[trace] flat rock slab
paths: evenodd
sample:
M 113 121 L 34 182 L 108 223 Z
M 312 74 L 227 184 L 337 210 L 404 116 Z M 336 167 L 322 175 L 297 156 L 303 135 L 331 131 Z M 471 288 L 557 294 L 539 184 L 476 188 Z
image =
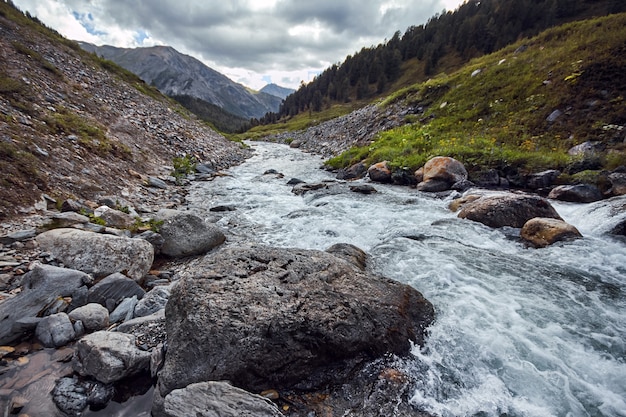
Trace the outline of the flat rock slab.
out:
M 152 414 L 156 417 L 186 417 L 191 416 L 202 417 L 284 417 L 277 407 L 265 398 L 235 387 L 225 382 L 217 381 L 192 384 L 184 388 L 172 391 L 165 399 L 163 413 Z

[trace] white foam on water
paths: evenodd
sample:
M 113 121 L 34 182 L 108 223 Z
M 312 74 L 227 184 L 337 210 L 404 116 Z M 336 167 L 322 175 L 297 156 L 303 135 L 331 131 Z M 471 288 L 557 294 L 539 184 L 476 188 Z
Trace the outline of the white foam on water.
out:
M 553 202 L 562 217 L 580 230 L 585 238 L 537 250 L 525 247 L 511 229 L 492 229 L 474 222 L 459 219 L 447 209 L 448 202 L 404 187 L 375 185 L 379 192 L 371 195 L 313 192 L 296 197 L 285 183 L 293 176 L 311 183 L 332 180 L 331 174 L 319 169 L 321 159 L 277 144 L 252 144 L 258 153 L 250 161 L 231 170 L 233 176 L 195 185 L 189 197 L 191 208 L 201 212 L 215 205 L 231 204 L 239 209 L 225 214 L 219 222 L 232 235 L 275 246 L 325 249 L 335 243 L 352 243 L 370 253 L 369 265 L 375 272 L 412 285 L 434 304 L 437 314 L 424 347 L 414 349 L 415 361 L 410 371 L 418 375 L 420 382 L 411 401 L 419 408 L 439 416 L 626 416 L 626 242 L 604 234 L 625 217 L 626 197 L 586 205 Z M 284 179 L 262 173 L 271 168 L 284 174 Z

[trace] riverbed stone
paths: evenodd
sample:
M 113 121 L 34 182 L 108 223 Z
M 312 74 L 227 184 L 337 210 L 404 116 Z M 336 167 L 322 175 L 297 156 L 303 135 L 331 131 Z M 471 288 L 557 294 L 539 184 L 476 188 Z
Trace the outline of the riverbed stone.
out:
M 58 298 L 71 296 L 77 289 L 92 281 L 90 276 L 80 271 L 36 263 L 31 271 L 24 276 L 21 292 L 15 296 L 4 300 L 0 304 L 0 345 L 8 344 L 23 337 L 26 333 L 34 328 L 40 320 L 36 318 L 44 308 Z
M 164 367 L 159 376 L 158 395 L 164 397 L 172 391 L 193 383 L 214 380 L 230 380 L 235 385 L 253 392 L 290 386 L 304 380 L 320 385 L 347 376 L 345 371 L 356 364 L 387 353 L 408 354 L 412 343 L 423 344 L 426 329 L 435 316 L 432 305 L 414 288 L 386 278 L 366 273 L 354 265 L 327 252 L 295 249 L 280 249 L 253 245 L 227 248 L 207 256 L 191 270 L 181 274 L 181 278 L 173 288 L 165 310 L 168 348 Z M 285 366 L 285 358 L 289 358 L 289 366 Z
M 154 258 L 154 250 L 150 243 L 141 239 L 134 239 L 65 228 L 48 231 L 38 235 L 36 239 L 42 250 L 49 252 L 68 267 L 92 274 L 97 278 L 103 277 L 118 272 L 123 272 L 132 279 L 140 281 L 149 270 Z
M 179 212 L 173 213 L 169 213 L 163 218 L 163 222 L 160 228 L 160 234 L 164 240 L 161 249 L 161 254 L 172 257 L 183 257 L 203 254 L 213 249 L 222 244 L 225 240 L 225 234 L 215 225 L 206 223 L 203 219 L 191 213 Z
M 562 220 L 551 218 L 532 218 L 522 228 L 520 234 L 521 238 L 528 243 L 537 248 L 542 248 L 560 241 L 569 241 L 582 238 L 581 233 L 572 225 L 567 223 Z
M 137 348 L 135 342 L 135 336 L 129 334 L 117 332 L 98 331 L 84 336 L 76 342 L 76 348 L 72 362 L 72 366 L 77 373 L 83 376 L 88 376 L 106 384 L 118 381 L 126 377 L 145 371 L 149 371 L 150 361 L 150 353 Z
M 540 172 L 529 175 L 526 179 L 527 183 L 527 187 L 532 190 L 537 190 L 545 188 L 552 186 L 561 173 L 560 171 L 556 170 L 548 170 Z
M 157 286 L 145 294 L 143 298 L 139 300 L 134 310 L 134 317 L 140 317 L 147 316 L 156 312 L 164 308 L 170 295 L 170 286 Z
M 76 336 L 74 328 L 67 314 L 63 313 L 57 313 L 43 318 L 37 325 L 35 333 L 38 340 L 46 347 L 60 347 L 65 345 L 74 339 Z
M 597 186 L 590 184 L 578 184 L 576 185 L 562 185 L 554 188 L 549 192 L 548 198 L 562 201 L 582 203 L 588 203 L 598 201 L 604 199 L 601 191 Z
M 68 314 L 69 318 L 73 321 L 81 321 L 86 331 L 92 331 L 101 330 L 109 326 L 109 312 L 103 305 L 96 303 L 90 303 L 86 305 L 75 309 Z
M 153 414 L 154 417 L 185 417 L 189 416 L 208 417 L 280 417 L 284 416 L 276 406 L 267 399 L 259 395 L 253 394 L 233 386 L 223 381 L 211 381 L 191 384 L 184 388 L 173 390 L 165 399 L 162 413 Z
M 125 299 L 135 296 L 140 300 L 145 295 L 145 291 L 133 280 L 120 273 L 115 273 L 104 278 L 89 289 L 88 294 L 88 303 L 97 303 L 107 308 L 110 313 Z
M 351 180 L 363 178 L 368 171 L 368 167 L 363 162 L 359 162 L 347 168 L 339 170 L 336 176 L 337 179 L 344 180 Z
M 384 183 L 390 183 L 393 181 L 392 176 L 392 172 L 389 166 L 388 161 L 383 161 L 372 165 L 369 167 L 367 172 L 370 179 L 375 182 Z
M 94 211 L 95 215 L 100 218 L 105 222 L 107 226 L 116 228 L 121 229 L 128 229 L 132 227 L 136 220 L 131 215 L 116 209 L 111 208 L 105 205 L 100 207 L 99 207 Z
M 518 194 L 508 193 L 510 194 L 484 195 L 473 201 L 468 201 L 462 207 L 457 217 L 479 222 L 493 228 L 498 228 L 506 226 L 521 228 L 529 220 L 536 217 L 540 217 L 553 218 L 562 220 L 556 211 L 547 200 L 536 195 Z
M 610 192 L 613 196 L 626 195 L 626 173 L 622 172 L 614 172 L 609 174 L 608 178 L 611 184 Z
M 454 184 L 468 179 L 468 174 L 466 169 L 461 162 L 451 157 L 437 156 L 427 161 L 423 168 L 423 178 L 417 188 L 421 191 L 442 191 L 450 188 Z M 432 181 L 437 186 L 429 185 Z M 441 189 L 445 183 L 446 188 Z

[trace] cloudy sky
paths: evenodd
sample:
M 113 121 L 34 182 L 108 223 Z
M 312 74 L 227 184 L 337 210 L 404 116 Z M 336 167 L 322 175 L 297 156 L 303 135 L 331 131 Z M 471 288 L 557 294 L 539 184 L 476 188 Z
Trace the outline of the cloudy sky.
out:
M 454 10 L 464 0 L 12 0 L 19 8 L 32 14 L 70 39 L 123 47 L 169 45 L 181 52 L 195 57 L 239 83 L 258 89 L 270 82 L 295 89 L 302 81 L 307 81 L 332 64 L 342 62 L 346 56 L 364 47 L 375 45 L 391 37 L 397 29 L 403 32 L 410 26 L 425 23 L 429 17 L 444 10 Z

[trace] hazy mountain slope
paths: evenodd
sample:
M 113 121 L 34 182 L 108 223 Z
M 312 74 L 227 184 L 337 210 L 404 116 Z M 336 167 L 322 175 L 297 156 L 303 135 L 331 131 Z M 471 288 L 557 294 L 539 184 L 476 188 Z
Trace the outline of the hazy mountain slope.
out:
M 262 88 L 260 91 L 261 92 L 265 93 L 284 99 L 295 91 L 294 89 L 286 88 L 273 83 L 271 83 Z
M 103 194 L 119 194 L 123 189 L 132 199 L 134 190 L 139 190 L 147 175 L 166 174 L 174 156 L 188 154 L 222 168 L 241 160 L 243 154 L 239 145 L 231 142 L 207 127 L 175 102 L 164 96 L 129 72 L 85 52 L 75 43 L 44 27 L 36 19 L 28 18 L 8 3 L 0 1 L 0 218 L 13 216 L 22 208 L 42 199 L 44 193 L 54 198 L 77 198 L 92 199 Z
M 158 46 L 146 48 L 135 48 L 131 49 L 108 46 L 97 46 L 81 42 L 80 44 L 84 49 L 110 60 L 136 74 L 147 83 L 153 85 L 168 96 L 189 96 L 198 98 L 218 106 L 235 115 L 248 118 L 260 117 L 268 112 L 278 111 L 282 99 L 266 93 L 252 93 L 244 86 L 234 82 L 222 74 L 212 69 L 193 57 L 179 53 L 173 48 L 166 46 Z

